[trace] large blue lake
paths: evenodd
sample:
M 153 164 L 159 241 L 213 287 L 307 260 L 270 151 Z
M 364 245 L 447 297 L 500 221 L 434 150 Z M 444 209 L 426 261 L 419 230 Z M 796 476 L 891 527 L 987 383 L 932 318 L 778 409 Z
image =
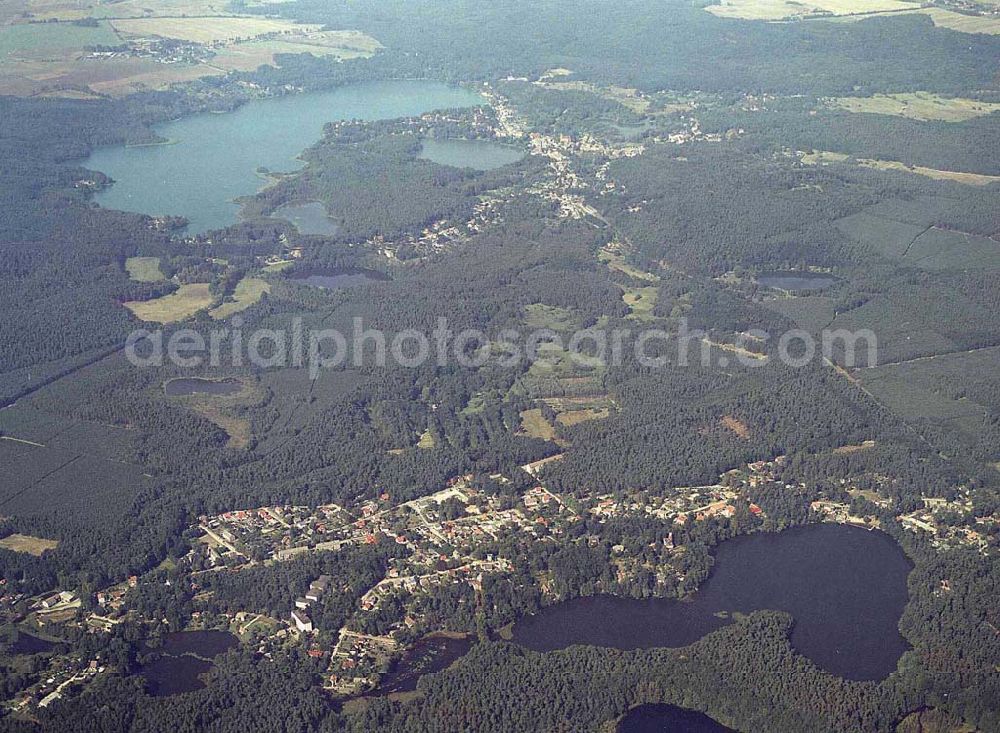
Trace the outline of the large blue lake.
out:
M 430 110 L 476 106 L 485 100 L 470 90 L 430 81 L 386 81 L 349 85 L 330 91 L 254 101 L 229 114 L 199 114 L 157 126 L 154 130 L 171 144 L 131 147 L 117 146 L 98 149 L 83 163 L 86 168 L 103 172 L 115 180 L 114 185 L 96 195 L 95 200 L 104 207 L 155 215 L 179 215 L 189 219 L 188 233 L 200 233 L 236 223 L 240 207 L 233 200 L 253 193 L 267 183 L 256 171 L 261 167 L 280 172 L 292 171 L 302 166 L 296 156 L 320 138 L 326 122 L 349 119 L 389 119 L 421 114 Z

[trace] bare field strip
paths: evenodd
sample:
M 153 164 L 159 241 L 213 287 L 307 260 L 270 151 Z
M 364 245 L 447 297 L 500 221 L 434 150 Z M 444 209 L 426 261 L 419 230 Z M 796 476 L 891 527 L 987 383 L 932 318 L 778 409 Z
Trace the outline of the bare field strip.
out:
M 920 175 L 937 180 L 947 180 L 967 185 L 984 186 L 1000 181 L 1000 176 L 953 171 L 948 171 L 919 166 L 910 166 L 898 161 L 890 161 L 858 158 L 858 160 L 846 154 L 827 151 L 818 151 L 801 155 L 801 162 L 811 165 L 823 165 L 831 163 L 848 163 L 853 161 L 858 165 L 879 170 L 902 172 Z
M 209 284 L 205 283 L 184 284 L 175 292 L 162 297 L 147 301 L 125 302 L 124 306 L 140 319 L 146 321 L 162 323 L 170 323 L 180 321 L 192 316 L 199 311 L 210 306 L 213 302 L 213 298 L 209 291 Z

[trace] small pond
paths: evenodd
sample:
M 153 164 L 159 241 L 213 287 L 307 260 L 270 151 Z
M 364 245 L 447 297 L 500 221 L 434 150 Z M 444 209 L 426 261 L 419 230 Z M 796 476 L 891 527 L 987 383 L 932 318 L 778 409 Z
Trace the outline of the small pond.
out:
M 471 140 L 451 138 L 427 138 L 423 142 L 420 158 L 442 165 L 479 170 L 492 170 L 520 161 L 524 156 L 523 151 L 513 147 L 485 140 Z
M 648 704 L 635 707 L 620 720 L 615 733 L 726 733 L 734 730 L 724 726 L 702 713 L 671 705 L 661 704 Z
M 311 202 L 307 203 L 285 205 L 274 211 L 273 217 L 287 220 L 291 222 L 302 235 L 333 236 L 339 231 L 339 225 L 329 217 L 325 206 L 320 202 Z

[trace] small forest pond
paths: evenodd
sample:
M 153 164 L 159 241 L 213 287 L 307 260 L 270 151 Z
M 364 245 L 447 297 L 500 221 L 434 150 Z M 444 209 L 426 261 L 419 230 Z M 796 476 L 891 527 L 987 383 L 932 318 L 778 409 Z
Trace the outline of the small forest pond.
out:
M 273 217 L 290 221 L 302 235 L 310 235 L 331 236 L 336 234 L 339 230 L 339 225 L 328 216 L 325 206 L 320 202 L 312 202 L 308 203 L 285 205 L 274 211 Z
M 18 631 L 16 639 L 8 649 L 8 653 L 15 655 L 29 655 L 43 653 L 51 651 L 56 645 L 56 643 L 21 631 Z
M 428 138 L 423 141 L 420 157 L 438 164 L 461 168 L 469 168 L 477 170 L 493 170 L 518 161 L 524 157 L 524 153 L 516 148 L 485 140 L 471 140 L 451 138 Z
M 476 106 L 484 101 L 479 95 L 469 90 L 429 81 L 389 81 L 351 84 L 333 90 L 252 101 L 231 113 L 194 115 L 156 126 L 154 131 L 171 144 L 140 146 L 112 146 L 98 149 L 81 164 L 86 168 L 103 172 L 116 181 L 94 198 L 103 207 L 155 215 L 179 215 L 189 219 L 188 233 L 199 233 L 228 226 L 237 221 L 239 206 L 233 200 L 253 193 L 265 183 L 257 172 L 259 168 L 286 172 L 302 167 L 296 155 L 320 139 L 325 122 L 353 119 L 372 120 L 411 116 L 438 109 Z
M 239 393 L 243 387 L 240 382 L 232 379 L 222 380 L 214 380 L 198 378 L 179 378 L 167 381 L 164 386 L 165 396 L 184 396 L 197 394 L 226 395 Z
M 388 674 L 384 676 L 375 694 L 382 695 L 415 690 L 419 678 L 423 675 L 442 671 L 463 656 L 472 648 L 473 638 L 455 638 L 448 636 L 434 635 L 425 637 L 419 641 L 410 649 L 405 654 Z
M 806 271 L 775 271 L 762 274 L 756 278 L 758 283 L 767 287 L 789 291 L 806 291 L 823 290 L 837 283 L 839 279 L 833 276 L 820 273 L 814 273 Z
M 896 542 L 884 533 L 844 525 L 822 524 L 794 528 L 775 534 L 755 534 L 726 541 L 717 546 L 712 574 L 689 600 L 657 599 L 635 600 L 609 596 L 579 598 L 554 605 L 514 624 L 514 641 L 539 652 L 581 644 L 627 649 L 686 646 L 727 623 L 725 613 L 768 609 L 785 611 L 795 618 L 790 640 L 796 650 L 825 670 L 851 680 L 877 680 L 894 671 L 899 658 L 908 646 L 898 631 L 898 622 L 908 598 L 907 578 L 912 566 Z
M 314 287 L 325 289 L 334 289 L 355 287 L 369 282 L 386 280 L 389 278 L 381 272 L 359 268 L 335 268 L 331 269 L 314 269 L 296 273 L 290 276 L 291 280 Z
M 659 704 L 647 704 L 635 707 L 621 719 L 616 729 L 616 733 L 727 733 L 733 730 L 698 712 L 671 705 Z
M 140 673 L 147 681 L 150 694 L 156 697 L 164 697 L 194 691 L 205 687 L 202 677 L 212 669 L 214 658 L 237 645 L 238 639 L 226 631 L 192 631 L 171 633 L 165 636 L 160 647 L 144 646 L 143 653 L 157 655 L 155 659 L 142 667 Z

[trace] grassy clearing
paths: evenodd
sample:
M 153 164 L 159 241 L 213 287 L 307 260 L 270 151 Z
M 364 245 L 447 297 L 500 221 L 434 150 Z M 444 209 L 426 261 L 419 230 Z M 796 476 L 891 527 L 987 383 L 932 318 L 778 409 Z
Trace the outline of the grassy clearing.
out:
M 211 317 L 217 320 L 223 320 L 250 307 L 260 301 L 264 294 L 270 292 L 270 285 L 267 281 L 257 278 L 248 277 L 241 280 L 237 285 L 232 296 L 233 300 L 225 302 L 210 311 Z
M 418 448 L 423 449 L 432 449 L 437 445 L 430 430 L 426 429 L 420 436 L 417 445 Z
M 579 328 L 579 322 L 571 311 L 564 308 L 539 303 L 529 305 L 525 307 L 526 314 L 525 323 L 528 328 L 535 329 L 550 329 L 556 331 L 565 331 Z
M 730 415 L 726 415 L 721 418 L 720 422 L 722 426 L 729 430 L 743 440 L 749 439 L 751 433 L 749 427 L 742 421 L 735 417 Z
M 58 541 L 45 539 L 27 535 L 18 534 L 14 533 L 0 540 L 0 548 L 6 549 L 12 551 L 32 555 L 38 557 L 42 555 L 45 551 L 55 549 L 58 545 Z
M 213 302 L 213 298 L 209 291 L 209 283 L 196 283 L 183 285 L 175 292 L 162 297 L 147 301 L 127 302 L 123 305 L 141 320 L 145 321 L 163 323 L 171 323 L 181 321 L 210 306 Z
M 936 121 L 959 122 L 990 114 L 1000 110 L 1000 103 L 993 103 L 961 98 L 946 98 L 926 92 L 887 95 L 877 94 L 871 97 L 848 97 L 829 99 L 828 103 L 834 107 L 856 113 L 884 114 L 903 117 L 923 121 Z
M 551 424 L 544 416 L 541 409 L 537 408 L 533 409 L 525 410 L 520 413 L 521 421 L 521 432 L 531 437 L 538 438 L 544 440 L 553 440 L 556 436 L 555 428 Z
M 156 282 L 164 280 L 165 277 L 160 267 L 160 259 L 156 257 L 131 257 L 126 260 L 125 267 L 131 279 L 140 282 Z
M 210 403 L 207 399 L 195 402 L 190 408 L 195 412 L 226 432 L 229 437 L 227 448 L 242 450 L 249 446 L 251 435 L 250 425 L 247 419 L 234 416 L 226 413 L 220 405 Z
M 929 15 L 936 26 L 966 33 L 1000 35 L 1000 17 L 972 16 L 947 10 L 942 8 L 921 8 L 918 12 Z
M 604 248 L 598 254 L 598 259 L 602 262 L 606 264 L 609 269 L 623 273 L 637 280 L 649 282 L 658 282 L 660 278 L 655 274 L 643 271 L 628 264 L 622 254 L 611 248 Z
M 800 159 L 803 163 L 811 165 L 821 165 L 854 161 L 859 165 L 877 170 L 902 172 L 920 175 L 937 180 L 946 180 L 967 185 L 984 186 L 1000 181 L 1000 176 L 934 169 L 921 166 L 908 165 L 898 161 L 891 161 L 871 159 L 855 159 L 846 154 L 828 151 L 818 151 L 811 153 L 803 154 Z
M 652 312 L 655 306 L 659 292 L 656 286 L 643 287 L 626 289 L 622 296 L 624 302 L 630 311 L 629 318 L 640 321 L 647 321 L 656 320 Z
M 581 410 L 574 410 L 561 413 L 557 417 L 557 422 L 564 426 L 570 427 L 585 422 L 593 420 L 604 419 L 610 416 L 610 408 L 586 408 Z

